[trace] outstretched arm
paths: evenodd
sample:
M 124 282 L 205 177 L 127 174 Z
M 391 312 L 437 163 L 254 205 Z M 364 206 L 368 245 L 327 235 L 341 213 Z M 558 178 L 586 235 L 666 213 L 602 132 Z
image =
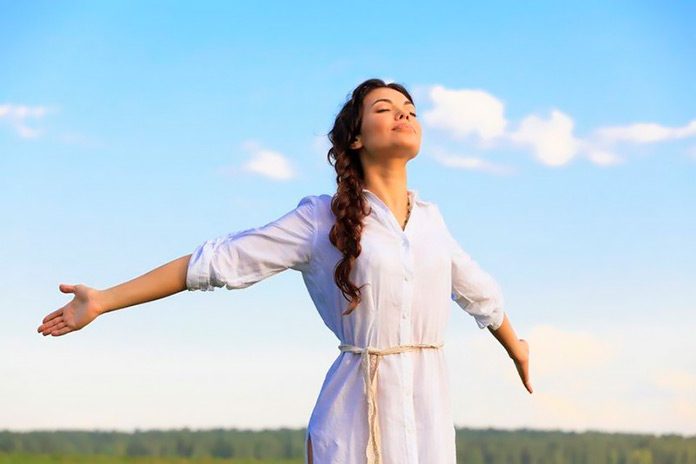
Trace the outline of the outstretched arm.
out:
M 158 299 L 186 290 L 186 278 L 188 265 L 191 253 L 161 266 L 139 277 L 100 292 L 103 306 L 101 313 L 104 313 Z
M 507 314 L 504 314 L 504 318 L 502 324 L 495 330 L 489 326 L 488 329 L 499 342 L 503 345 L 509 356 L 514 362 L 521 379 L 526 389 L 532 394 L 533 391 L 529 377 L 529 349 L 527 341 L 523 339 L 518 339 L 516 334 L 508 318 Z
M 205 241 L 191 254 L 178 258 L 139 277 L 105 290 L 97 290 L 84 285 L 72 285 L 62 284 L 58 287 L 64 293 L 71 293 L 75 295 L 71 302 L 46 316 L 38 328 L 38 332 L 47 335 L 59 336 L 80 329 L 103 313 L 159 299 L 186 290 L 212 290 L 217 287 L 225 286 L 229 289 L 244 288 L 289 268 L 302 271 L 308 268 L 313 244 L 316 234 L 314 205 L 318 197 L 310 195 L 302 198 L 296 208 L 264 226 L 246 229 Z
M 58 336 L 81 329 L 101 314 L 115 310 L 159 299 L 177 293 L 186 289 L 187 269 L 191 254 L 176 259 L 134 279 L 105 290 L 99 290 L 80 284 L 74 285 L 60 284 L 59 289 L 64 293 L 74 293 L 74 298 L 68 304 L 46 316 L 36 331 L 45 335 Z
M 487 328 L 503 346 L 514 363 L 525 388 L 531 393 L 533 392 L 529 377 L 529 349 L 527 341 L 523 339 L 518 339 L 505 311 L 505 304 L 501 288 L 492 276 L 481 268 L 462 248 L 453 236 L 447 230 L 452 254 L 452 299 L 467 312 L 474 317 L 480 329 Z

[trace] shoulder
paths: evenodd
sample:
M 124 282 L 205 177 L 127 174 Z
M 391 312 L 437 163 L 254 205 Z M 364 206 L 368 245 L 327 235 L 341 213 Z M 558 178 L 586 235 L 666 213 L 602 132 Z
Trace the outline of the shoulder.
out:
M 323 193 L 321 194 L 314 194 L 305 196 L 299 201 L 298 206 L 299 207 L 304 205 L 312 209 L 317 216 L 332 215 L 331 206 L 334 195 L 332 194 Z M 434 201 L 430 201 L 422 198 L 418 192 L 416 192 L 415 199 L 415 203 L 426 212 L 438 218 L 442 218 L 439 207 Z
M 305 196 L 300 199 L 295 210 L 302 210 L 312 217 L 315 222 L 321 222 L 327 215 L 331 213 L 331 205 L 332 195 L 326 194 L 311 194 Z
M 315 210 L 318 210 L 327 205 L 330 205 L 332 196 L 328 194 L 310 194 L 312 195 L 307 195 L 301 198 L 297 205 L 298 207 L 303 206 L 310 207 Z
M 416 192 L 415 202 L 424 213 L 432 220 L 439 222 L 444 223 L 444 219 L 442 216 L 440 209 L 438 205 L 435 201 L 431 201 L 424 199 L 420 196 L 420 193 Z
M 424 199 L 421 195 L 420 191 L 416 189 L 412 189 L 414 199 L 416 204 L 420 207 L 427 209 L 437 209 L 437 206 L 435 202 Z

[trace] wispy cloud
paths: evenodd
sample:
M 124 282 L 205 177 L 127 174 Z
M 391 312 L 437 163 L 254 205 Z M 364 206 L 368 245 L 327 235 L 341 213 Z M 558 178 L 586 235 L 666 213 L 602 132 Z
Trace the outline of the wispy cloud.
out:
M 616 154 L 608 150 L 587 144 L 583 142 L 583 146 L 585 146 L 585 152 L 588 159 L 594 164 L 601 166 L 610 166 L 623 163 L 623 158 Z
M 59 140 L 66 144 L 79 146 L 89 148 L 103 148 L 107 145 L 102 141 L 90 136 L 81 133 L 75 132 L 66 132 L 59 135 Z
M 673 392 L 684 393 L 689 393 L 696 402 L 696 373 L 680 370 L 670 369 L 672 370 L 664 370 L 658 373 L 655 378 L 655 384 L 660 387 Z
M 515 169 L 509 166 L 493 162 L 474 156 L 467 156 L 449 153 L 439 147 L 433 147 L 431 151 L 434 158 L 441 164 L 448 167 L 486 172 L 498 175 L 507 175 L 515 173 Z
M 250 158 L 243 163 L 240 167 L 232 166 L 226 166 L 219 169 L 219 172 L 228 175 L 234 175 L 238 173 L 250 173 L 262 176 L 277 181 L 284 181 L 297 177 L 297 172 L 287 157 L 282 153 L 262 147 L 257 141 L 250 140 L 242 143 L 242 148 L 250 154 Z
M 46 114 L 50 112 L 49 108 L 42 106 L 34 106 L 7 104 L 2 104 L 0 107 L 0 121 L 5 121 L 9 123 L 10 127 L 22 138 L 30 139 L 39 137 L 42 132 L 38 129 L 27 125 L 27 121 L 42 119 Z
M 505 106 L 502 100 L 489 93 L 479 89 L 447 89 L 439 84 L 420 91 L 432 102 L 432 108 L 424 112 L 422 117 L 425 124 L 444 133 L 446 137 L 441 142 L 467 143 L 479 150 L 490 150 L 496 148 L 524 149 L 531 153 L 535 161 L 550 167 L 565 166 L 578 157 L 583 157 L 596 165 L 604 167 L 623 163 L 626 159 L 615 152 L 617 143 L 632 143 L 637 144 L 654 143 L 691 137 L 696 137 L 696 119 L 681 127 L 666 127 L 656 123 L 639 123 L 623 126 L 597 128 L 584 137 L 575 135 L 575 124 L 572 117 L 558 109 L 551 109 L 547 116 L 532 114 L 523 117 L 514 129 L 505 116 Z M 439 156 L 438 161 L 450 167 L 466 167 L 494 173 L 500 172 L 490 168 L 490 162 L 479 164 L 480 157 L 471 158 L 454 164 L 451 158 Z
M 595 136 L 599 139 L 609 143 L 623 142 L 638 143 L 642 144 L 647 143 L 653 143 L 692 137 L 696 136 L 696 119 L 681 127 L 668 127 L 653 123 L 637 123 L 625 126 L 617 126 L 600 128 L 595 131 Z
M 547 324 L 536 326 L 531 332 L 529 338 L 534 341 L 534 349 L 536 353 L 535 366 L 536 373 L 549 379 L 564 375 L 571 375 L 581 370 L 601 368 L 617 358 L 618 350 L 612 343 L 588 332 L 564 330 Z
M 640 331 L 634 326 L 613 325 L 606 330 L 586 330 L 542 324 L 523 330 L 530 349 L 530 379 L 535 392 L 531 395 L 526 392 L 509 358 L 491 345 L 490 336 L 473 337 L 464 342 L 450 344 L 448 350 L 450 357 L 457 360 L 457 369 L 452 370 L 453 385 L 457 392 L 453 399 L 455 407 L 455 418 L 460 417 L 459 422 L 477 426 L 510 424 L 509 404 L 516 404 L 516 415 L 526 426 L 575 430 L 599 430 L 652 432 L 656 430 L 692 433 L 696 432 L 696 374 L 689 363 L 689 353 L 693 352 L 693 343 L 683 341 L 688 329 L 675 332 L 668 328 L 651 327 Z M 477 401 L 481 392 L 498 397 L 494 402 Z M 476 380 L 472 381 L 472 371 L 477 371 Z

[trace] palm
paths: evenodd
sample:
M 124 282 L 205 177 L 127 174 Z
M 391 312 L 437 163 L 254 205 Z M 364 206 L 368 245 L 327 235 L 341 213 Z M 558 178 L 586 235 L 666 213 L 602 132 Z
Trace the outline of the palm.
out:
M 61 284 L 60 289 L 63 293 L 74 293 L 73 300 L 61 308 L 49 314 L 43 319 L 42 324 L 37 330 L 44 335 L 60 336 L 73 331 L 79 330 L 88 324 L 98 316 L 100 312 L 100 305 L 96 297 L 97 291 L 91 288 L 83 285 L 67 285 Z

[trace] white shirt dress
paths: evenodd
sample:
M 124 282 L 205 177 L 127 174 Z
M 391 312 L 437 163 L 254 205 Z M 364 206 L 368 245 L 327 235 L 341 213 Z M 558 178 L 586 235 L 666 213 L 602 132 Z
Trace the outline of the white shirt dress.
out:
M 474 318 L 479 328 L 499 328 L 504 318 L 502 291 L 496 281 L 465 252 L 450 233 L 436 204 L 420 199 L 417 191 L 408 189 L 413 209 L 404 231 L 384 202 L 370 190 L 362 189 L 373 211 L 365 217 L 361 240 L 362 250 L 351 271 L 351 281 L 362 288 L 362 301 L 349 316 L 341 316 L 348 303 L 333 280 L 334 269 L 343 255 L 330 243 L 329 232 L 335 221 L 330 205 L 333 196 L 326 194 L 305 196 L 292 211 L 263 226 L 240 231 L 206 241 L 196 248 L 189 263 L 186 282 L 188 290 L 241 289 L 287 269 L 300 271 L 310 296 L 326 326 L 335 334 L 339 343 L 336 358 L 329 368 L 308 424 L 305 441 L 311 436 L 312 464 L 456 464 L 455 435 L 443 340 L 453 301 Z

